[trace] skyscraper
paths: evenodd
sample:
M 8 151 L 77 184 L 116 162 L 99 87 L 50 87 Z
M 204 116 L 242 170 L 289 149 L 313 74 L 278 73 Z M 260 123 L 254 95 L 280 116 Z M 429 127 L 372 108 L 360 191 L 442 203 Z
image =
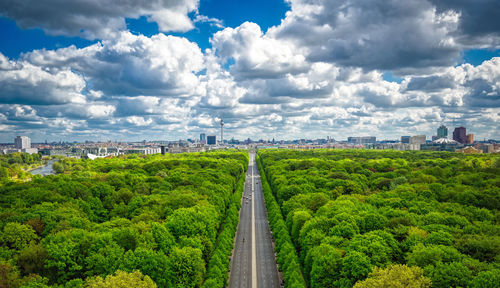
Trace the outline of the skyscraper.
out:
M 210 145 L 216 145 L 216 136 L 214 135 L 210 135 L 208 136 L 207 137 L 207 144 Z
M 454 140 L 460 143 L 465 144 L 467 143 L 466 128 L 462 126 L 454 129 L 453 136 L 453 140 Z
M 223 129 L 224 123 L 223 119 L 220 120 L 221 132 L 221 137 L 220 144 L 223 145 L 224 145 L 223 136 Z
M 29 137 L 25 136 L 17 136 L 15 139 L 15 148 L 18 149 L 27 149 L 31 148 L 31 141 Z
M 448 130 L 446 126 L 442 125 L 437 129 L 437 137 L 438 139 L 443 138 L 447 138 L 448 134 Z
M 473 144 L 474 142 L 474 134 L 467 134 L 467 144 Z
M 207 144 L 206 141 L 206 135 L 205 133 L 201 133 L 200 136 L 200 143 L 203 144 Z

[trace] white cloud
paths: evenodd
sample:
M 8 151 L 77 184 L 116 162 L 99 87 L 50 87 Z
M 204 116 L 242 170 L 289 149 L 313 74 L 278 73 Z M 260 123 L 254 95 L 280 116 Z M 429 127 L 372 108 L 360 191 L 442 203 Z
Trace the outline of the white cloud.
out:
M 6 61 L 6 58 L 0 54 L 0 90 L 2 95 L 0 97 L 0 103 L 25 104 L 36 104 L 45 105 L 71 103 L 85 103 L 86 99 L 82 92 L 85 87 L 85 83 L 84 79 L 67 68 L 54 71 L 41 67 L 33 65 L 25 61 Z
M 211 42 L 217 54 L 221 57 L 222 61 L 228 61 L 233 58 L 234 63 L 231 67 L 231 71 L 236 78 L 244 79 L 253 78 L 269 78 L 278 77 L 288 73 L 295 73 L 307 70 L 306 65 L 305 57 L 300 54 L 300 49 L 285 41 L 279 41 L 263 34 L 260 28 L 256 23 L 246 22 L 236 28 L 227 28 L 214 34 Z
M 202 132 L 218 134 L 218 119 L 224 118 L 227 138 L 313 138 L 331 136 L 340 140 L 352 135 L 374 135 L 380 138 L 398 138 L 402 135 L 426 134 L 430 136 L 440 124 L 468 126 L 468 131 L 487 138 L 499 138 L 498 120 L 500 113 L 500 58 L 494 58 L 476 66 L 468 64 L 456 65 L 461 50 L 475 39 L 483 46 L 496 40 L 497 32 L 480 33 L 482 38 L 463 34 L 472 29 L 471 12 L 450 2 L 434 3 L 429 0 L 411 0 L 404 3 L 355 0 L 290 0 L 291 8 L 283 22 L 264 33 L 257 24 L 248 22 L 234 28 L 226 28 L 214 34 L 211 40 L 212 48 L 202 52 L 198 45 L 184 38 L 159 34 L 151 37 L 134 35 L 120 26 L 129 8 L 123 8 L 103 23 L 107 28 L 86 30 L 95 35 L 110 32 L 102 41 L 84 48 L 68 47 L 55 50 L 37 50 L 23 54 L 19 60 L 11 60 L 0 54 L 0 127 L 2 137 L 9 139 L 15 131 L 36 131 L 50 137 L 92 137 L 96 133 L 119 139 L 180 139 Z M 197 2 L 162 1 L 152 4 L 133 15 L 145 15 L 165 29 L 189 29 L 192 21 L 185 15 L 194 11 L 194 22 L 205 22 L 220 28 L 222 21 L 197 14 Z M 58 32 L 49 25 L 43 27 L 55 33 L 80 35 L 74 22 Z M 401 83 L 384 81 L 387 70 L 403 79 Z M 140 14 L 153 6 L 167 9 L 157 9 L 159 13 Z M 498 24 L 489 23 L 490 30 Z
M 89 88 L 100 91 L 108 95 L 127 95 L 131 96 L 144 95 L 180 97 L 192 94 L 198 85 L 198 79 L 196 73 L 203 69 L 203 55 L 197 45 L 184 38 L 159 34 L 149 37 L 141 35 L 137 36 L 127 32 L 122 32 L 115 38 L 98 43 L 82 49 L 78 49 L 73 46 L 52 51 L 38 50 L 28 53 L 23 57 L 29 62 L 55 70 L 62 69 L 71 69 L 80 73 L 93 85 Z
M 126 30 L 125 18 L 138 18 L 144 15 L 150 22 L 156 22 L 162 32 L 174 31 L 184 32 L 193 29 L 194 26 L 187 13 L 196 11 L 199 5 L 199 0 L 162 0 L 158 1 L 138 0 L 130 1 L 110 0 L 106 1 L 78 0 L 67 1 L 49 0 L 40 1 L 34 0 L 17 1 L 13 0 L 2 0 L 0 4 L 0 14 L 15 20 L 21 28 L 42 28 L 48 33 L 54 35 L 63 35 L 78 36 L 90 39 L 106 39 L 120 31 Z
M 129 116 L 131 117 L 127 117 L 126 120 L 127 122 L 136 126 L 146 126 L 153 123 L 153 121 L 151 118 L 145 119 L 144 117 L 134 116 Z

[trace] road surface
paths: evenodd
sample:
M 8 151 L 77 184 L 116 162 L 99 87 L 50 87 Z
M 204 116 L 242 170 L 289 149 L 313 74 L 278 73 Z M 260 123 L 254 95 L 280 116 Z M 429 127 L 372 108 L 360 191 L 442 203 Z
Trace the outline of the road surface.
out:
M 274 252 L 272 245 L 272 239 L 269 227 L 259 174 L 255 160 L 255 153 L 251 152 L 249 155 L 249 165 L 247 173 L 245 186 L 240 213 L 240 218 L 237 233 L 235 246 L 231 263 L 231 269 L 229 281 L 229 287 L 234 288 L 254 288 L 258 287 L 267 288 L 280 287 L 280 282 L 275 259 Z

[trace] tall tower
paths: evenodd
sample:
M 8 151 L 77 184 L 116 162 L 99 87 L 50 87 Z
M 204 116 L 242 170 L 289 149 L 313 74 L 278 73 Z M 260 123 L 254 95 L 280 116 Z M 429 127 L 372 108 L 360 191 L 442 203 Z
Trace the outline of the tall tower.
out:
M 15 148 L 18 149 L 26 149 L 31 148 L 31 141 L 29 137 L 25 136 L 17 136 L 15 139 Z
M 438 140 L 440 138 L 447 138 L 448 134 L 448 130 L 446 126 L 442 125 L 437 129 L 437 136 Z
M 462 127 L 456 127 L 453 133 L 453 140 L 463 144 L 467 144 L 466 128 L 462 126 Z
M 220 144 L 222 145 L 224 144 L 223 139 L 223 130 L 224 122 L 222 118 L 221 119 L 220 123 L 221 129 L 221 137 Z

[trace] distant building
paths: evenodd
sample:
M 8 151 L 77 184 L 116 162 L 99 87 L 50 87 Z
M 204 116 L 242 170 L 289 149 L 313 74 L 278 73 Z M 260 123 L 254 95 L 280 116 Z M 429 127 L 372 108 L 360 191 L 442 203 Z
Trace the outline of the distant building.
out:
M 148 155 L 157 154 L 161 153 L 161 148 L 159 147 L 147 147 L 145 148 L 135 148 L 125 149 L 124 152 L 126 154 L 143 154 Z
M 410 142 L 410 136 L 401 136 L 401 143 L 404 143 L 409 144 Z
M 470 133 L 472 134 L 467 134 L 467 144 L 473 144 L 474 142 L 474 134 Z
M 206 135 L 205 133 L 201 133 L 200 136 L 200 143 L 203 144 L 207 144 L 206 141 Z
M 480 148 L 483 152 L 484 153 L 492 153 L 496 150 L 495 149 L 493 144 L 484 144 L 480 146 Z
M 217 141 L 216 143 L 216 136 L 214 135 L 210 135 L 206 137 L 207 141 L 207 145 L 216 145 Z
M 442 125 L 437 129 L 437 139 L 443 138 L 447 138 L 448 134 L 448 128 L 446 126 Z
M 31 141 L 29 137 L 25 136 L 17 136 L 15 139 L 15 148 L 18 149 L 27 149 L 31 148 Z
M 454 140 L 460 143 L 465 144 L 467 143 L 466 128 L 462 126 L 463 127 L 458 127 L 454 129 L 453 136 L 453 140 Z
M 348 143 L 355 144 L 362 144 L 360 145 L 367 144 L 371 144 L 376 143 L 376 137 L 370 136 L 366 137 L 348 137 Z
M 41 149 L 40 152 L 42 155 L 49 156 L 59 155 L 60 156 L 66 156 L 71 152 L 65 149 L 59 149 L 43 148 L 45 149 Z
M 425 144 L 426 142 L 426 135 L 418 135 L 410 137 L 409 144 Z
M 453 140 L 445 138 L 439 138 L 431 143 L 421 144 L 420 146 L 420 150 L 441 151 L 448 151 L 453 152 L 457 150 L 458 149 L 463 147 L 463 145 Z

